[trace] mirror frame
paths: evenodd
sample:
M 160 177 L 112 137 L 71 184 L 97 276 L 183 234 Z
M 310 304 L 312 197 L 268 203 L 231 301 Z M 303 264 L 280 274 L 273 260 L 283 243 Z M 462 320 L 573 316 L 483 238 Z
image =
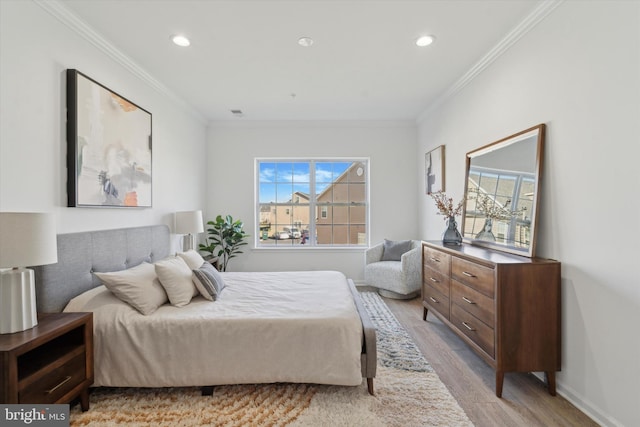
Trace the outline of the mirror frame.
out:
M 466 201 L 463 205 L 461 230 L 462 228 L 463 241 L 470 244 L 489 248 L 500 251 L 528 257 L 535 257 L 535 253 L 537 236 L 539 203 L 540 201 L 540 183 L 541 179 L 544 155 L 545 130 L 546 128 L 545 124 L 539 124 L 469 152 L 466 155 L 465 182 L 465 189 L 464 193 Z M 482 240 L 472 237 L 465 236 L 465 222 L 468 199 L 469 183 L 469 174 L 471 165 L 471 161 L 474 157 L 494 151 L 500 148 L 508 146 L 522 139 L 527 138 L 526 134 L 533 134 L 538 131 L 535 164 L 535 169 L 534 196 L 532 202 L 530 241 L 528 248 L 508 244 Z

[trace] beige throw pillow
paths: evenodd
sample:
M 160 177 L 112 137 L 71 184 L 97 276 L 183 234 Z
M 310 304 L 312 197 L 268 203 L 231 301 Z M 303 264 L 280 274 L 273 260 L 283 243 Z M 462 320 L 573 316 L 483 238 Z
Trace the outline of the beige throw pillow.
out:
M 168 301 L 167 293 L 159 281 L 153 264 L 143 263 L 135 267 L 130 268 L 126 270 L 111 272 L 94 273 L 111 292 L 121 300 L 129 304 L 141 313 L 145 315 L 152 314 L 159 307 Z
M 177 307 L 181 307 L 187 305 L 191 301 L 192 297 L 198 295 L 199 293 L 192 281 L 192 271 L 186 263 L 181 257 L 173 257 L 160 261 L 155 264 L 155 270 L 159 279 L 167 294 L 171 304 Z
M 190 250 L 176 254 L 183 259 L 189 267 L 192 270 L 200 268 L 205 261 L 201 255 L 197 251 L 193 250 Z

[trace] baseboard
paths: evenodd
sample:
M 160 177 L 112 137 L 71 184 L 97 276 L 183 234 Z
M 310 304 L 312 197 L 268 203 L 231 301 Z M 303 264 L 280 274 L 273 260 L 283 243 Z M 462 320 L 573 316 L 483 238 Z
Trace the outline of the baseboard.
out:
M 622 423 L 602 412 L 594 405 L 589 401 L 583 398 L 570 387 L 563 386 L 561 382 L 557 381 L 556 388 L 557 393 L 568 401 L 595 422 L 602 426 L 613 427 L 624 427 Z M 536 372 L 532 374 L 544 383 L 544 377 L 542 373 Z

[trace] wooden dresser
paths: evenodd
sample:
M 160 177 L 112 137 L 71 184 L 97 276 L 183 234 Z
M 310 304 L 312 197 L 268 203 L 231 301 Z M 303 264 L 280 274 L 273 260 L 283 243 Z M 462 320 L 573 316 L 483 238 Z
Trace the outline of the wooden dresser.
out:
M 545 372 L 549 394 L 556 395 L 555 374 L 561 367 L 561 308 L 560 280 L 561 263 L 553 260 L 522 257 L 466 244 L 459 246 L 446 246 L 439 242 L 423 242 L 422 259 L 423 263 L 422 302 L 424 307 L 423 320 L 427 319 L 429 309 L 458 335 L 496 371 L 496 395 L 501 398 L 504 372 Z

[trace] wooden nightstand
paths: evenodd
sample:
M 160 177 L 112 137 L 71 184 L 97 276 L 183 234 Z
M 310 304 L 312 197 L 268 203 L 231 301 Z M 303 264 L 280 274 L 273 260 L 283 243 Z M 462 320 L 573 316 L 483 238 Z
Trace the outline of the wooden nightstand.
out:
M 89 399 L 88 388 L 93 382 L 93 320 L 92 313 L 38 313 L 38 326 L 25 331 L 0 335 L 0 403 L 7 404 L 30 403 L 44 404 L 51 403 L 69 403 L 79 396 L 83 412 L 89 409 Z

